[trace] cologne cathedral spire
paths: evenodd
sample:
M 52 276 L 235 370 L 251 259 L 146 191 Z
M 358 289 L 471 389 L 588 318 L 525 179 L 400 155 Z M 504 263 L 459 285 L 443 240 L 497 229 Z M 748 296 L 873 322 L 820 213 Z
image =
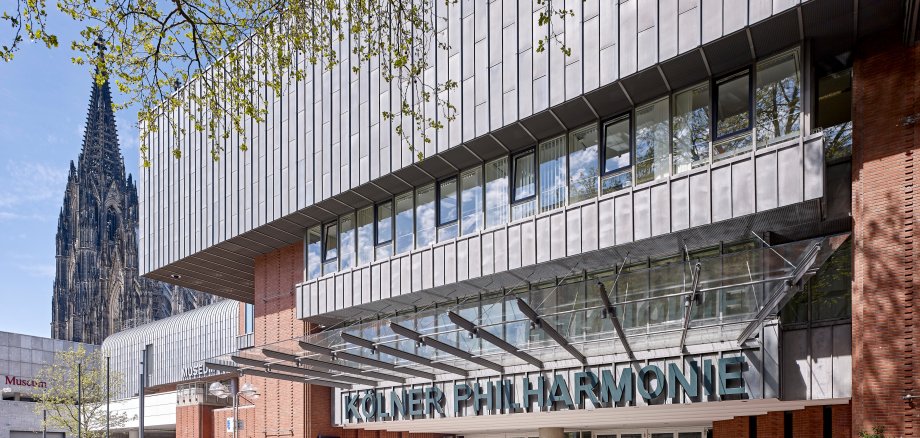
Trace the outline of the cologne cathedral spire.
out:
M 146 279 L 138 275 L 138 198 L 136 184 L 130 175 L 126 176 L 123 158 L 120 151 L 109 83 L 106 78 L 101 84 L 94 80 L 89 105 L 82 149 L 76 165 L 71 161 L 63 205 L 60 211 L 56 241 L 56 272 L 52 308 L 52 338 L 99 344 L 112 333 L 210 303 L 211 295 Z

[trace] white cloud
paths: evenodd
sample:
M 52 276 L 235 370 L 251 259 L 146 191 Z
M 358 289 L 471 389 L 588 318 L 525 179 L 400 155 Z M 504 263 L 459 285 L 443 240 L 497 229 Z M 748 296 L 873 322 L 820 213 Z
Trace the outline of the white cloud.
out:
M 34 264 L 17 264 L 16 267 L 18 270 L 31 277 L 42 278 L 54 278 L 56 273 L 56 267 L 52 264 L 44 264 L 36 263 Z
M 68 172 L 68 166 L 55 166 L 40 162 L 9 161 L 4 166 L 3 173 L 0 177 L 0 208 L 7 212 L 16 209 L 14 214 L 23 215 L 23 208 L 33 206 L 52 200 L 59 201 L 62 196 Z

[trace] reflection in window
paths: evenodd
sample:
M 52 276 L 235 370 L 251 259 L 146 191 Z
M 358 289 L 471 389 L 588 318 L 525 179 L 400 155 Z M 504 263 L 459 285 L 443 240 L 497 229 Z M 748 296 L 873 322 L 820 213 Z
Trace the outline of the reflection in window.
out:
M 636 158 L 635 171 L 636 185 L 656 180 L 665 177 L 669 174 L 669 136 L 668 99 L 666 98 L 636 109 L 636 137 L 635 154 Z
M 416 231 L 417 235 L 416 240 L 418 248 L 425 247 L 435 242 L 436 235 L 435 231 L 436 229 L 435 188 L 434 183 L 420 188 L 416 190 Z
M 631 174 L 630 170 L 631 162 L 630 119 L 625 117 L 620 119 L 609 122 L 604 125 L 604 176 L 601 183 L 602 195 L 618 190 L 629 187 L 631 183 Z
M 254 332 L 254 305 L 247 303 L 244 306 L 244 334 L 249 334 Z
M 355 266 L 356 262 L 355 221 L 355 216 L 351 214 L 340 217 L 339 224 L 340 236 L 339 234 L 340 244 L 340 269 L 344 270 Z
M 566 188 L 565 137 L 559 137 L 540 144 L 538 148 L 539 158 L 539 183 L 540 189 L 539 196 L 540 212 L 546 211 L 561 207 L 565 204 Z
M 781 309 L 782 323 L 789 324 L 826 321 L 851 318 L 851 302 L 852 256 L 851 240 L 847 239 L 821 267 L 815 276 L 808 281 L 802 291 Z
M 818 81 L 818 95 L 816 117 L 816 125 L 824 132 L 825 161 L 830 162 L 851 156 L 852 150 L 852 121 L 851 112 L 852 84 L 851 69 L 847 68 L 841 71 L 835 72 L 822 77 Z
M 438 185 L 438 222 L 439 226 L 438 233 L 438 240 L 443 241 L 457 237 L 458 204 L 457 179 L 453 178 L 442 182 Z
M 709 159 L 709 147 L 711 122 L 709 105 L 710 97 L 708 82 L 677 94 L 674 96 L 672 125 L 673 133 L 673 173 L 679 173 L 708 164 Z
M 476 167 L 462 173 L 460 177 L 461 191 L 460 195 L 461 207 L 461 218 L 460 222 L 461 231 L 460 235 L 465 235 L 473 233 L 477 231 L 482 227 L 483 218 L 482 168 Z
M 505 224 L 508 219 L 508 158 L 501 158 L 485 164 L 485 227 L 489 228 Z
M 399 254 L 413 249 L 414 240 L 413 193 L 409 192 L 396 197 L 395 202 L 396 213 L 395 222 L 395 230 L 396 234 L 395 247 L 395 253 Z
M 373 261 L 374 251 L 373 253 L 374 243 L 374 218 L 373 205 L 360 210 L 357 213 L 357 256 L 359 265 L 367 264 Z
M 681 262 L 680 256 L 672 257 L 652 262 L 653 269 L 648 271 L 650 288 L 650 298 L 657 297 L 664 297 L 650 301 L 649 308 L 649 324 L 663 324 L 680 322 L 683 318 L 683 303 L 681 297 L 672 295 L 678 294 L 684 291 L 683 283 L 685 278 L 684 273 L 685 264 Z
M 519 219 L 535 214 L 535 203 L 534 199 L 536 192 L 535 155 L 533 151 L 514 157 L 513 166 L 514 177 L 513 182 L 513 193 L 512 220 Z
M 306 276 L 307 280 L 319 277 L 321 275 L 322 251 L 322 246 L 321 229 L 318 225 L 310 228 L 307 233 L 306 252 L 307 250 L 307 269 Z
M 569 137 L 569 202 L 577 202 L 589 199 L 597 196 L 598 174 L 598 130 L 596 125 L 591 126 L 571 133 Z
M 331 272 L 335 272 L 337 269 L 338 243 L 337 223 L 335 222 L 324 226 L 323 239 L 323 274 L 327 274 Z
M 749 133 L 740 137 L 728 138 L 735 134 L 749 130 L 751 126 L 750 101 L 750 72 L 745 72 L 720 80 L 716 82 L 716 115 L 715 138 L 724 139 L 713 144 L 713 161 L 731 157 L 750 150 L 751 145 Z
M 761 253 L 753 250 L 759 246 L 753 242 L 745 242 L 737 244 L 723 246 L 721 281 L 727 284 L 736 284 L 758 280 L 760 276 L 754 269 L 761 265 Z M 749 286 L 737 286 L 721 290 L 722 300 L 722 317 L 724 322 L 735 320 L 745 319 L 757 311 L 756 305 L 762 290 L 763 285 L 753 285 Z
M 798 70 L 798 51 L 795 50 L 774 58 L 758 63 L 757 67 L 755 99 L 754 104 L 757 140 L 758 146 L 763 146 L 797 136 L 800 130 L 801 112 L 801 90 Z
M 377 206 L 376 245 L 376 258 L 379 259 L 392 256 L 393 220 L 392 222 L 393 210 L 392 202 L 385 202 Z

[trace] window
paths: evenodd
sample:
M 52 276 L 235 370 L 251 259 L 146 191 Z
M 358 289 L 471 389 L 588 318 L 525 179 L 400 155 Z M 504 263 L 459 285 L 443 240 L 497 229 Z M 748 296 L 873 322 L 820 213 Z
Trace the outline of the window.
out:
M 316 278 L 320 276 L 322 267 L 322 247 L 321 228 L 318 226 L 308 228 L 306 245 L 307 257 L 307 269 L 306 276 L 307 280 Z
M 631 186 L 631 151 L 630 120 L 628 116 L 608 122 L 604 126 L 604 176 L 601 183 L 602 193 L 605 194 Z
M 756 125 L 757 145 L 761 147 L 798 136 L 801 122 L 801 89 L 798 70 L 798 51 L 794 50 L 773 58 L 758 63 L 757 68 L 756 85 L 754 105 Z
M 516 204 L 512 206 L 511 219 L 515 220 L 535 214 L 536 176 L 534 167 L 535 163 L 535 153 L 531 151 L 514 157 L 513 162 L 513 171 L 514 175 L 513 184 L 513 202 Z
M 448 180 L 440 182 L 438 186 L 438 223 L 439 227 L 438 232 L 438 240 L 442 241 L 457 237 L 458 204 L 457 182 L 456 177 Z
M 460 197 L 461 209 L 460 234 L 465 235 L 473 233 L 481 229 L 483 221 L 483 200 L 482 177 L 482 167 L 476 167 L 462 173 L 460 177 L 461 190 Z
M 816 117 L 816 124 L 824 134 L 825 160 L 829 162 L 848 157 L 852 154 L 852 119 L 851 114 L 852 84 L 851 69 L 847 68 L 822 77 L 818 81 L 818 93 Z
M 507 222 L 508 218 L 508 173 L 507 169 L 508 163 L 508 158 L 501 158 L 485 164 L 485 227 L 489 228 L 501 225 Z
M 733 138 L 728 138 L 740 133 L 751 129 L 750 87 L 750 71 L 745 71 L 715 82 L 715 90 L 716 111 L 715 120 L 715 139 L 726 139 L 713 144 L 713 161 L 731 157 L 751 149 L 750 134 Z
M 539 181 L 540 191 L 539 196 L 540 212 L 547 211 L 564 206 L 566 195 L 566 188 L 565 137 L 559 137 L 540 144 L 538 148 L 539 158 Z
M 669 137 L 668 99 L 666 98 L 653 103 L 636 109 L 635 179 L 637 185 L 666 177 L 669 173 Z
M 356 260 L 355 221 L 355 217 L 353 213 L 340 217 L 339 224 L 339 229 L 340 233 L 339 237 L 340 253 L 340 269 L 347 269 L 356 266 Z
M 404 194 L 397 196 L 395 200 L 396 211 L 395 226 L 396 232 L 395 253 L 398 254 L 411 250 L 414 244 L 414 227 L 413 204 L 413 192 L 409 192 Z
M 254 304 L 244 304 L 244 334 L 249 334 L 254 332 Z
M 569 137 L 569 202 L 580 202 L 597 196 L 598 174 L 598 146 L 599 142 L 598 135 L 598 129 L 596 125 L 591 126 L 571 133 Z
M 337 270 L 338 244 L 338 238 L 337 223 L 333 222 L 324 226 L 323 237 L 323 274 L 328 274 Z
M 393 221 L 392 222 L 393 210 L 392 202 L 387 202 L 377 205 L 376 226 L 376 259 L 386 258 L 392 256 Z
M 374 216 L 373 205 L 357 211 L 357 261 L 359 265 L 367 264 L 373 261 L 374 255 Z
M 416 218 L 417 247 L 421 248 L 429 245 L 435 242 L 436 235 L 435 230 L 436 230 L 435 187 L 433 184 L 417 189 L 415 193 L 416 199 Z
M 710 97 L 708 82 L 685 91 L 678 93 L 674 96 L 672 126 L 672 144 L 673 170 L 675 174 L 696 168 L 705 165 L 709 162 L 709 147 L 711 122 L 709 105 Z

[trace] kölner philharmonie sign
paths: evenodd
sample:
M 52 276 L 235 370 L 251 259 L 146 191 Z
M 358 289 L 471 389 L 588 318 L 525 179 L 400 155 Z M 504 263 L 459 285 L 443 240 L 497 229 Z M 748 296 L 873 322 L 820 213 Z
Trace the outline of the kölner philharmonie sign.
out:
M 564 373 L 521 375 L 478 381 L 474 383 L 460 380 L 441 385 L 379 388 L 341 393 L 343 423 L 369 422 L 433 418 L 468 415 L 487 415 L 500 412 L 506 413 L 580 409 L 590 406 L 599 407 L 613 407 L 631 404 L 639 397 L 648 402 L 665 397 L 673 399 L 683 393 L 689 402 L 715 396 L 747 397 L 742 373 L 747 365 L 743 356 L 730 356 L 713 360 L 687 361 L 686 370 L 681 370 L 677 363 L 670 363 L 663 368 L 653 364 L 640 367 L 625 367 L 617 374 L 614 369 L 600 369 L 596 372 L 587 370 Z

